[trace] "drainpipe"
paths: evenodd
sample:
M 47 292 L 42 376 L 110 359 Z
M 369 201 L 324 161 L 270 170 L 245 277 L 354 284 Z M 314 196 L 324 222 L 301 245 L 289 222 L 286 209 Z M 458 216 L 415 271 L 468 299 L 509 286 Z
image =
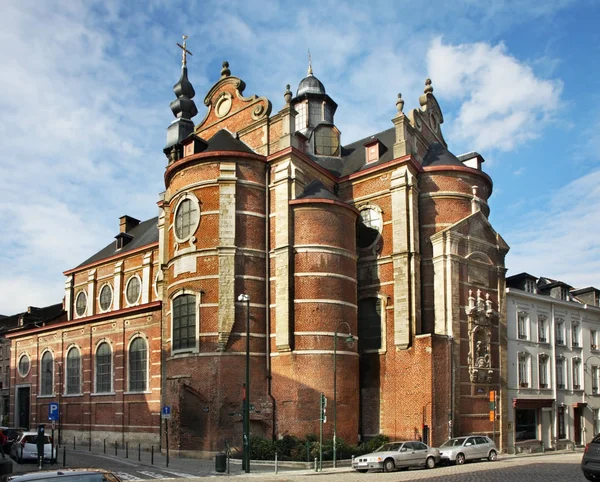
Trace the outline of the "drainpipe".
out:
M 554 428 L 553 432 L 554 444 L 554 450 L 558 450 L 558 412 L 557 407 L 558 403 L 557 396 L 557 385 L 556 362 L 557 361 L 556 354 L 556 329 L 555 322 L 554 303 L 551 303 L 551 336 L 554 366 L 552 371 L 553 375 L 552 386 L 553 384 L 554 405 L 553 410 Z

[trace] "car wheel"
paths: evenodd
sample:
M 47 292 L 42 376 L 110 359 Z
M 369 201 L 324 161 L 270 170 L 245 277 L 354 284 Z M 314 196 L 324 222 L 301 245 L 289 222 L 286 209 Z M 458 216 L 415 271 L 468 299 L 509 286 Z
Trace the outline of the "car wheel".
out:
M 356 468 L 357 472 L 361 473 L 365 473 L 368 472 L 368 469 L 357 469 Z
M 593 482 L 598 480 L 596 476 L 589 473 L 585 473 L 584 471 L 584 477 L 588 480 Z
M 488 460 L 491 461 L 495 461 L 497 458 L 497 452 L 495 450 L 491 450 L 488 456 Z
M 391 472 L 395 470 L 395 464 L 393 460 L 394 459 L 389 458 L 385 460 L 383 466 L 384 472 Z
M 428 457 L 426 460 L 426 468 L 431 469 L 433 469 L 435 466 L 435 461 L 434 457 Z
M 455 460 L 457 465 L 463 465 L 465 462 L 465 458 L 464 454 L 460 453 L 456 456 L 456 460 Z

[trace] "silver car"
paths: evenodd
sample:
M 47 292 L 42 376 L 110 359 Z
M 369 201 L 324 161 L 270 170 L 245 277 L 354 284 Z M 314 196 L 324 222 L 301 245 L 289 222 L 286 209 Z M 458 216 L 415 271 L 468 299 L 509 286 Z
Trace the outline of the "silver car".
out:
M 468 460 L 473 460 L 486 458 L 491 461 L 497 460 L 497 449 L 494 442 L 488 437 L 484 436 L 465 436 L 450 439 L 440 446 L 439 450 L 442 462 L 453 462 L 459 465 L 463 464 Z
M 403 468 L 415 466 L 424 466 L 428 468 L 434 468 L 436 464 L 440 461 L 440 455 L 438 449 L 430 447 L 423 443 L 418 441 L 400 441 L 398 442 L 386 443 L 373 452 L 368 454 L 359 456 L 354 458 L 352 464 L 352 468 L 360 473 L 364 473 L 371 469 L 378 469 L 386 472 L 390 472 L 398 468 Z
M 11 447 L 10 456 L 20 463 L 25 460 L 38 460 L 37 445 L 37 432 L 29 431 L 31 432 L 24 432 L 18 436 L 18 437 Z M 45 434 L 44 453 L 44 460 L 56 460 L 57 447 L 53 450 L 51 437 Z

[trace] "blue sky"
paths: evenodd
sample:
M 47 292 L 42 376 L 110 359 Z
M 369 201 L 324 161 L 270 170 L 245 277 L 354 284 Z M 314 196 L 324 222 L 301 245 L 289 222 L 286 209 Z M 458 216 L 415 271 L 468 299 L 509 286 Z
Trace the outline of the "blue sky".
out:
M 398 91 L 406 101 L 404 112 L 417 107 L 426 77 L 430 76 L 446 120 L 442 128 L 451 151 L 456 155 L 475 150 L 486 158 L 484 169 L 494 180 L 490 222 L 512 247 L 507 259 L 508 275 L 523 271 L 564 280 L 576 287 L 600 286 L 600 222 L 600 88 L 598 67 L 600 6 L 593 0 L 504 1 L 460 0 L 337 2 L 324 0 L 296 2 L 228 1 L 63 1 L 3 0 L 0 5 L 0 180 L 0 313 L 9 314 L 61 301 L 64 293 L 64 270 L 71 269 L 113 240 L 118 231 L 118 217 L 127 214 L 143 220 L 156 215 L 158 194 L 163 188 L 165 130 L 173 118 L 168 105 L 175 98 L 171 88 L 179 76 L 181 34 L 189 35 L 189 77 L 196 89 L 197 123 L 204 116 L 203 96 L 218 79 L 222 61 L 228 59 L 232 73 L 246 81 L 246 95 L 268 96 L 276 113 L 282 106 L 286 83 L 294 89 L 307 72 L 307 48 L 311 50 L 314 72 L 339 106 L 335 119 L 345 144 L 390 127 Z

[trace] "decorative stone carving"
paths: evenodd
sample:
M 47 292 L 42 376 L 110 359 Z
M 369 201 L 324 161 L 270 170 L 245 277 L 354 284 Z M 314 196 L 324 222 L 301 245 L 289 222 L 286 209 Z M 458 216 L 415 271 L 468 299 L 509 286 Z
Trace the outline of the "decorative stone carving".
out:
M 468 357 L 468 364 L 471 383 L 491 383 L 493 371 L 491 364 L 491 323 L 497 312 L 493 310 L 493 303 L 489 298 L 489 294 L 485 294 L 485 300 L 481 295 L 481 290 L 477 290 L 477 299 L 473 295 L 473 291 L 469 290 L 468 306 L 465 311 L 468 317 L 469 352 Z

